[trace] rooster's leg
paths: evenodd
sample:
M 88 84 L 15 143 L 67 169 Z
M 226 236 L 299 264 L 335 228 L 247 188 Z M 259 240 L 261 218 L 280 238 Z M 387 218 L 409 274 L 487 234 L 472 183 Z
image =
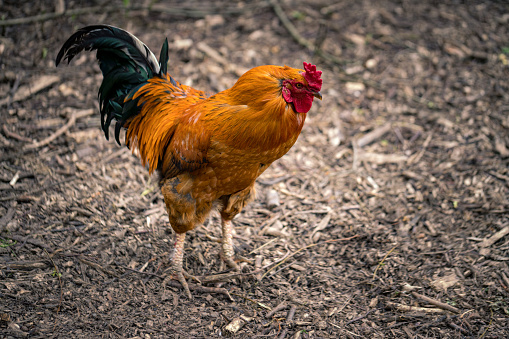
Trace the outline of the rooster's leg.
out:
M 186 278 L 190 278 L 195 280 L 199 282 L 197 278 L 188 274 L 182 267 L 183 263 L 184 245 L 185 241 L 186 233 L 176 233 L 175 237 L 176 239 L 174 247 L 174 252 L 171 264 L 171 266 L 168 270 L 171 274 L 164 279 L 163 283 L 164 287 L 169 279 L 175 279 L 179 281 L 184 289 L 189 298 L 192 299 L 192 296 L 189 287 L 187 283 Z
M 222 217 L 222 235 L 223 233 L 222 242 L 222 253 L 224 262 L 228 264 L 232 268 L 236 271 L 240 271 L 238 264 L 234 260 L 234 248 L 233 241 L 232 224 L 231 220 L 227 220 Z

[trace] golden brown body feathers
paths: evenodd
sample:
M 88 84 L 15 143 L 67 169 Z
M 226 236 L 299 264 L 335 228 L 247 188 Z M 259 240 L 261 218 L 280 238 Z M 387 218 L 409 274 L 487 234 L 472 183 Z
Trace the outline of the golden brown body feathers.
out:
M 231 88 L 208 98 L 201 92 L 179 84 L 175 87 L 166 78 L 155 78 L 138 90 L 133 99 L 139 98 L 139 105 L 143 105 L 140 113 L 126 123 L 127 131 L 126 137 L 128 144 L 138 148 L 142 163 L 148 163 L 151 172 L 157 169 L 161 174 L 162 191 L 172 226 L 176 232 L 183 233 L 202 223 L 216 202 L 221 202 L 221 213 L 235 215 L 254 195 L 254 181 L 271 163 L 285 154 L 296 141 L 305 121 L 306 113 L 297 113 L 281 96 L 280 79 L 302 77 L 297 69 L 274 66 L 261 66 L 249 71 Z

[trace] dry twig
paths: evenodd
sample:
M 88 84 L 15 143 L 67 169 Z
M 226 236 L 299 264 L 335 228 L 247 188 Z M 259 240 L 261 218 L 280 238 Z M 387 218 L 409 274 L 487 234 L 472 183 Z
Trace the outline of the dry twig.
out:
M 504 237 L 508 234 L 509 234 L 509 226 L 505 226 L 502 230 L 499 231 L 489 238 L 486 238 L 480 245 L 480 247 L 487 247 L 491 246 L 496 242 Z
M 68 122 L 63 126 L 48 137 L 38 142 L 31 144 L 25 146 L 25 149 L 32 149 L 41 147 L 46 145 L 50 143 L 58 137 L 68 131 L 75 123 L 78 118 L 80 118 L 94 114 L 95 109 L 86 109 L 84 110 L 78 110 L 72 112 Z
M 408 157 L 403 155 L 391 154 L 386 154 L 367 152 L 361 152 L 357 157 L 357 161 L 362 161 L 369 162 L 381 165 L 383 164 L 390 163 L 399 163 L 404 162 L 408 160 Z M 354 150 L 356 149 L 355 147 Z
M 197 277 L 200 281 L 202 283 L 210 283 L 227 282 L 242 275 L 236 272 L 232 272 L 234 273 L 225 273 L 212 275 L 202 276 Z
M 225 288 L 213 287 L 209 287 L 193 284 L 188 284 L 189 288 L 191 291 L 195 291 L 203 293 L 208 293 L 212 294 L 212 293 L 225 295 L 230 301 L 234 301 L 229 292 Z M 170 285 L 177 288 L 181 288 L 183 286 L 177 281 L 171 280 L 166 282 L 166 285 Z
M 283 301 L 271 310 L 271 311 L 266 314 L 266 318 L 271 318 L 275 313 L 284 309 L 288 306 L 286 302 L 284 301 Z
M 33 142 L 33 139 L 26 137 L 20 135 L 14 132 L 9 130 L 6 124 L 3 124 L 2 128 L 5 135 L 8 137 L 24 142 Z
M 436 300 L 420 294 L 415 292 L 410 293 L 415 297 L 417 298 L 425 301 L 442 309 L 450 311 L 454 313 L 460 313 L 460 310 L 450 305 Z
M 377 266 L 373 274 L 372 280 L 374 281 L 376 276 L 376 274 L 379 269 L 383 264 L 386 258 L 395 250 L 397 246 L 394 246 L 383 258 Z
M 60 81 L 60 77 L 55 75 L 45 75 L 40 77 L 39 77 L 32 80 L 31 83 L 20 87 L 13 97 L 6 97 L 0 100 L 0 106 L 14 102 L 22 101 L 37 93 L 42 90 L 47 88 Z M 0 21 L 0 26 L 2 26 L 2 21 Z
M 390 131 L 392 128 L 392 123 L 388 122 L 383 125 L 364 135 L 352 141 L 352 142 L 356 143 L 358 147 L 363 147 L 380 138 Z
M 246 70 L 234 64 L 229 60 L 219 54 L 216 49 L 210 47 L 204 42 L 199 42 L 196 46 L 198 50 L 199 50 L 207 55 L 215 61 L 220 64 L 228 71 L 234 72 L 238 76 L 240 76 L 246 72 Z
M 387 301 L 386 306 L 397 310 L 403 312 L 414 312 L 435 313 L 444 313 L 445 311 L 444 309 L 436 308 L 417 307 L 413 306 L 405 305 Z
M 42 269 L 47 267 L 48 263 L 41 261 L 17 261 L 15 262 L 8 262 L 0 263 L 0 269 L 25 270 Z

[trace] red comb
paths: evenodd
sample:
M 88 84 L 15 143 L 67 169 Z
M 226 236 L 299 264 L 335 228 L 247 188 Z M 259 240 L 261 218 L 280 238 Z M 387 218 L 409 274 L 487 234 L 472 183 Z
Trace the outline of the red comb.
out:
M 316 70 L 316 66 L 305 62 L 303 63 L 305 71 L 303 75 L 309 86 L 314 88 L 318 91 L 320 91 L 322 86 L 322 81 L 321 77 L 322 71 L 318 71 Z

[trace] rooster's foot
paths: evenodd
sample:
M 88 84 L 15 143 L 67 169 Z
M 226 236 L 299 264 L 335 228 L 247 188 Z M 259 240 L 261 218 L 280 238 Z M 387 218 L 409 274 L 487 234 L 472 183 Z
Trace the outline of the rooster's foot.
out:
M 167 271 L 169 274 L 164 278 L 163 283 L 164 288 L 168 282 L 168 281 L 173 280 L 177 280 L 181 284 L 190 300 L 191 299 L 193 299 L 192 295 L 189 288 L 186 278 L 189 279 L 195 280 L 196 282 L 201 284 L 201 281 L 196 277 L 192 275 L 191 275 L 181 268 L 170 267 Z

